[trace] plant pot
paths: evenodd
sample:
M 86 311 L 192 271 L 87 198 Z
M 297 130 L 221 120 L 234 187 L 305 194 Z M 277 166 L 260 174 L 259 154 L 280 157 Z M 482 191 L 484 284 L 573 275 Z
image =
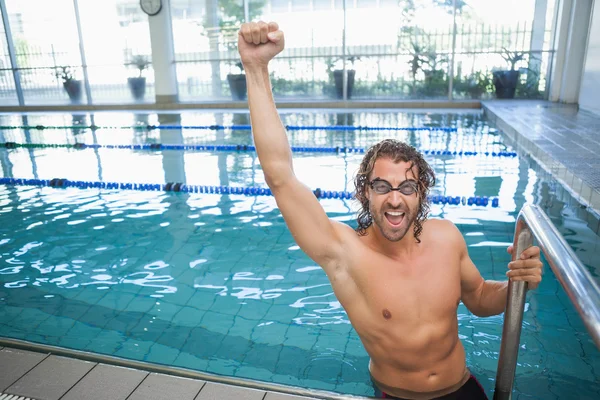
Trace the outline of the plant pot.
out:
M 232 100 L 246 100 L 247 94 L 247 87 L 245 74 L 228 74 L 227 78 L 232 96 Z
M 132 95 L 135 100 L 141 100 L 145 97 L 146 83 L 146 77 L 129 77 L 128 80 L 128 85 L 130 89 Z
M 343 99 L 343 70 L 335 70 L 333 71 L 336 93 L 336 98 Z M 345 71 L 347 71 L 347 99 L 351 98 L 353 87 L 354 86 L 355 70 L 349 69 Z
M 493 71 L 493 82 L 495 89 L 496 97 L 500 99 L 510 99 L 514 98 L 516 89 L 518 83 L 519 77 L 519 70 L 502 70 L 500 71 Z
M 63 86 L 69 97 L 72 103 L 80 103 L 82 98 L 82 80 L 72 80 L 74 79 L 64 82 L 63 82 Z

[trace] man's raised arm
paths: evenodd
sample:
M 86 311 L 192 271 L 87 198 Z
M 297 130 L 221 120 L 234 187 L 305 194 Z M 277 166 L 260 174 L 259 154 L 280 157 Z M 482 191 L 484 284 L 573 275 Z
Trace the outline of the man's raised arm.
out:
M 238 47 L 246 75 L 248 90 L 248 100 L 254 141 L 261 166 L 267 183 L 275 197 L 279 208 L 295 240 L 305 253 L 324 268 L 326 272 L 338 262 L 342 254 L 341 235 L 344 229 L 351 229 L 329 220 L 326 214 L 311 190 L 297 179 L 293 170 L 292 155 L 285 129 L 279 117 L 272 95 L 268 69 L 268 62 L 284 49 L 284 35 L 276 23 L 244 23 L 239 32 Z

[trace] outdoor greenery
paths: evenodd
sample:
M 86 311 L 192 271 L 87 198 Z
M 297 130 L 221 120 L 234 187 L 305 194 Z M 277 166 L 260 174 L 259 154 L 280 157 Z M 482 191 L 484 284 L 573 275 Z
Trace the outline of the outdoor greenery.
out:
M 218 11 L 219 27 L 222 32 L 232 32 L 237 30 L 245 20 L 245 14 L 243 2 L 239 0 L 218 0 Z M 262 15 L 263 9 L 267 1 L 263 0 L 250 0 L 248 6 L 249 16 L 250 20 L 254 20 L 258 17 Z M 235 50 L 237 47 L 237 41 L 233 40 L 226 40 L 222 43 L 225 48 Z

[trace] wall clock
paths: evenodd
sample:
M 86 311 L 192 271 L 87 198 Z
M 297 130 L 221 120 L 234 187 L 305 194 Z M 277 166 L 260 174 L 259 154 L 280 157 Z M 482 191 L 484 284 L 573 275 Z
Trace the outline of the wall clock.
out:
M 152 16 L 156 15 L 161 11 L 162 7 L 162 0 L 140 0 L 140 6 L 143 11 L 150 16 Z

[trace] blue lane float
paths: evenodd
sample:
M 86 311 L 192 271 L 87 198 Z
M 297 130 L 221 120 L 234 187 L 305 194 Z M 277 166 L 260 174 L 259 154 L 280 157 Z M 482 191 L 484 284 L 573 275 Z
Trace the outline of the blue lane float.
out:
M 61 188 L 97 189 L 114 190 L 157 191 L 193 193 L 220 194 L 227 194 L 253 196 L 273 196 L 270 188 L 191 185 L 173 182 L 162 184 L 134 183 L 89 181 L 73 181 L 62 178 L 56 178 L 48 180 L 36 179 L 0 178 L 0 185 L 23 186 L 29 186 Z M 453 205 L 481 206 L 486 207 L 490 205 L 496 209 L 499 205 L 499 199 L 485 196 L 466 197 L 462 196 L 448 196 L 435 195 L 427 197 L 432 204 Z M 312 191 L 318 199 L 354 199 L 354 193 L 346 191 L 331 191 L 318 188 Z
M 0 148 L 14 149 L 19 148 L 63 148 L 86 149 L 123 149 L 141 151 L 182 150 L 195 151 L 210 151 L 233 152 L 252 152 L 256 151 L 255 146 L 249 145 L 195 145 L 163 144 L 157 143 L 153 144 L 133 145 L 108 145 L 79 143 L 73 144 L 25 144 L 10 142 L 0 143 Z M 470 151 L 462 150 L 458 151 L 421 149 L 420 151 L 425 155 L 458 156 L 473 156 L 512 157 L 517 157 L 517 152 L 493 151 Z M 328 153 L 343 154 L 365 154 L 366 148 L 336 146 L 334 147 L 293 146 L 291 148 L 292 152 Z
M 189 130 L 251 130 L 251 125 L 154 125 L 150 124 L 146 125 L 122 126 L 100 126 L 92 124 L 92 125 L 54 126 L 36 125 L 26 126 L 8 125 L 6 126 L 0 125 L 0 130 L 24 129 L 31 130 L 76 129 L 80 130 L 85 129 L 97 130 L 102 129 L 118 129 L 151 130 L 161 129 L 174 130 L 184 129 Z M 430 131 L 457 132 L 457 127 L 437 127 L 433 126 L 411 127 L 387 127 L 365 126 L 345 126 L 341 125 L 321 126 L 308 126 L 286 125 L 286 130 L 318 130 L 341 131 Z

